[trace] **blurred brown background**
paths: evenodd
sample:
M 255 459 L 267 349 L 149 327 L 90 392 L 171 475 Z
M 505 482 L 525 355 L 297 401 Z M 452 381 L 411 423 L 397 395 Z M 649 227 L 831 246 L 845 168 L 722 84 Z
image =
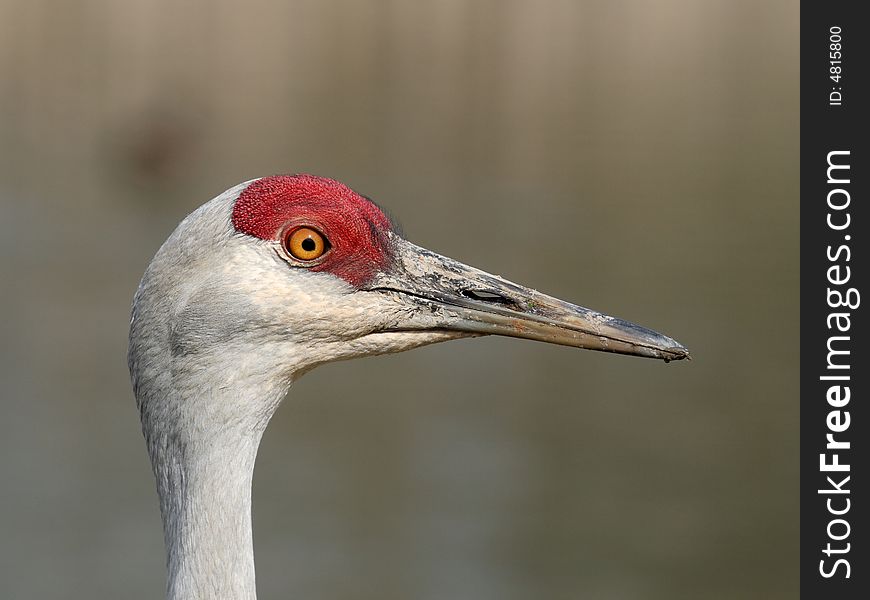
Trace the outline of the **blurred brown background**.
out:
M 125 368 L 126 337 L 132 293 L 151 255 L 185 213 L 237 182 L 267 174 L 304 171 L 334 177 L 373 197 L 399 217 L 409 240 L 545 291 L 656 328 L 691 347 L 695 361 L 671 364 L 495 338 L 450 343 L 400 355 L 326 366 L 301 379 L 266 433 L 255 478 L 253 514 L 261 598 L 362 599 L 795 598 L 798 584 L 798 1 L 792 0 L 458 1 L 94 1 L 0 0 L 0 394 L 0 598 L 160 598 L 164 584 L 162 539 L 156 497 Z

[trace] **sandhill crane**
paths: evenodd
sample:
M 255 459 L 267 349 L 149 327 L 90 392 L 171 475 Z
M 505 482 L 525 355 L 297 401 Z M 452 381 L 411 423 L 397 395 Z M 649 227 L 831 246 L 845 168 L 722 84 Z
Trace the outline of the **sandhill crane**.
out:
M 146 443 L 157 484 L 167 555 L 168 576 L 167 597 L 172 600 L 254 599 L 256 595 L 251 525 L 251 483 L 259 441 L 272 415 L 295 379 L 323 362 L 396 352 L 458 338 L 494 334 L 673 361 L 688 357 L 688 351 L 676 341 L 651 330 L 556 299 L 411 244 L 397 234 L 388 217 L 375 204 L 337 181 L 308 175 L 268 177 L 239 184 L 205 204 L 184 219 L 151 260 L 133 301 L 128 361 Z

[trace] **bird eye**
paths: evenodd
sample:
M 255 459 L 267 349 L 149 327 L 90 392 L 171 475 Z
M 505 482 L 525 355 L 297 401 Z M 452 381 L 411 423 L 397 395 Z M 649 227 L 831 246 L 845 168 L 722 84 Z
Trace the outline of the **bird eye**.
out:
M 314 229 L 307 227 L 300 227 L 293 230 L 285 237 L 284 242 L 285 248 L 290 255 L 295 258 L 304 261 L 311 261 L 321 257 L 330 247 L 328 240 L 321 233 Z

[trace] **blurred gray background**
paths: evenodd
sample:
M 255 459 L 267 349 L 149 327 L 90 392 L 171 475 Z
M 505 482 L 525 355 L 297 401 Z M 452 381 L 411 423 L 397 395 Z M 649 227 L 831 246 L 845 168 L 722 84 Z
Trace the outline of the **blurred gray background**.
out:
M 692 348 L 693 362 L 671 364 L 497 338 L 455 342 L 400 355 L 329 365 L 302 378 L 274 419 L 263 442 L 254 483 L 254 527 L 261 598 L 360 599 L 478 599 L 795 598 L 798 591 L 798 4 L 797 0 L 387 1 L 0 1 L 0 591 L 1 598 L 160 598 L 164 587 L 162 538 L 156 498 L 124 361 L 130 300 L 144 267 L 177 222 L 195 207 L 239 181 L 278 172 L 310 172 L 342 180 L 394 212 L 412 241 L 538 289 L 663 331 Z

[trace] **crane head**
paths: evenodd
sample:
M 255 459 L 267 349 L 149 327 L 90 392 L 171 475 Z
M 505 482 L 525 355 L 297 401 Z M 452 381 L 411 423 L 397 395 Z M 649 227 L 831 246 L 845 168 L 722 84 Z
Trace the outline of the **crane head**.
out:
M 556 299 L 412 244 L 399 235 L 391 221 L 376 204 L 335 180 L 307 175 L 265 177 L 234 187 L 198 209 L 184 220 L 153 259 L 136 294 L 131 331 L 131 365 L 148 364 L 149 349 L 160 346 L 195 370 L 198 357 L 205 356 L 223 372 L 277 372 L 289 381 L 314 366 L 334 360 L 401 351 L 436 342 L 481 335 L 501 335 L 670 361 L 689 357 L 688 350 L 673 339 L 638 325 Z
M 667 360 L 688 358 L 688 351 L 672 339 L 649 329 L 553 298 L 406 242 L 378 206 L 336 181 L 307 175 L 266 177 L 238 185 L 200 207 L 181 222 L 150 262 L 133 301 L 128 362 L 147 447 L 157 483 L 167 549 L 168 597 L 255 597 L 250 511 L 253 470 L 260 438 L 293 380 L 320 363 L 363 356 L 396 352 L 450 339 L 494 334 Z

